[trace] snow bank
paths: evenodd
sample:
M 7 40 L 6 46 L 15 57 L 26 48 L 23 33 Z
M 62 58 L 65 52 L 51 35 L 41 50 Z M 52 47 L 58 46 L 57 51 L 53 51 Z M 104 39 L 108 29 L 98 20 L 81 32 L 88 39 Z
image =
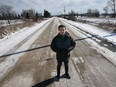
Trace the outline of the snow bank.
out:
M 85 41 L 89 44 L 91 44 L 89 45 L 93 47 L 92 48 L 96 50 L 96 51 L 104 56 L 110 61 L 114 64 L 116 65 L 116 52 L 114 52 L 110 50 L 105 47 L 101 46 L 97 43 L 95 43 L 97 42 L 91 39 L 85 39 Z M 80 31 L 82 31 L 78 29 L 78 30 L 77 32 L 77 28 L 73 26 L 66 22 L 64 22 L 65 24 L 69 26 L 71 31 L 76 35 L 83 38 L 89 37 L 90 35 L 85 34 L 87 35 L 85 35 L 79 32 Z M 66 21 L 66 20 L 65 19 L 65 21 Z
M 89 33 L 90 33 L 90 34 L 102 39 L 107 41 L 111 43 L 116 46 L 116 33 L 111 33 L 100 28 L 98 28 L 94 26 L 86 24 L 76 22 L 64 19 L 61 19 L 64 21 L 76 27 L 80 28 L 80 29 Z
M 111 23 L 116 23 L 116 19 L 114 18 L 94 18 L 82 17 L 77 17 L 77 19 L 84 20 L 91 22 L 98 23 L 102 23 L 100 22 L 106 23 L 110 22 Z
M 21 42 L 28 37 L 33 33 L 35 32 L 49 21 L 52 19 L 50 19 L 45 21 L 44 21 L 39 24 L 37 23 L 36 22 L 35 26 L 31 27 L 27 27 L 22 29 L 21 30 L 11 34 L 12 35 L 5 37 L 7 38 L 0 39 L 0 56 L 1 56 L 17 45 L 17 44 Z

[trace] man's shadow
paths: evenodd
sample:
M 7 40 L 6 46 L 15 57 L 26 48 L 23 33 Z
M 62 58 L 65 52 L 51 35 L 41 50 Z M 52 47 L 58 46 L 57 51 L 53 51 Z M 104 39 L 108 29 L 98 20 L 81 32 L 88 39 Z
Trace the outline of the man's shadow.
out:
M 51 84 L 55 82 L 58 82 L 57 78 L 56 77 L 56 76 L 53 77 L 48 79 L 44 81 L 38 83 L 31 87 L 46 87 Z M 63 75 L 59 78 L 61 79 L 66 78 L 65 75 Z
M 56 77 L 57 76 L 50 78 L 46 80 L 36 84 L 33 86 L 31 87 L 45 87 L 55 82 L 56 80 L 57 82 Z

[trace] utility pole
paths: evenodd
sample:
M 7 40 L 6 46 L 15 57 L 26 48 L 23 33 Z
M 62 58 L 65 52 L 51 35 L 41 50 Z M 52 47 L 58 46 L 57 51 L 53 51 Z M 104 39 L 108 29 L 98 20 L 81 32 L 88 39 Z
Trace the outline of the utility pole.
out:
M 80 12 L 80 16 L 82 17 L 82 2 L 81 0 Z
M 64 8 L 64 17 L 65 19 L 65 14 L 66 10 L 65 9 L 65 5 Z
M 116 0 L 114 0 L 114 16 L 116 19 Z

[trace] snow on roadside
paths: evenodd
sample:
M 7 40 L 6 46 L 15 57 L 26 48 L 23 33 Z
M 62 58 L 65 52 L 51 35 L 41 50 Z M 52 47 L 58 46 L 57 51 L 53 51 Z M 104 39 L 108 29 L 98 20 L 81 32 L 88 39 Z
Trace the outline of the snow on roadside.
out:
M 116 46 L 116 33 L 111 33 L 100 28 L 98 28 L 94 26 L 86 24 L 76 22 L 64 19 L 60 18 L 63 20 L 73 25 L 74 26 L 78 27 L 79 28 L 92 34 L 93 35 L 94 35 L 104 40 L 108 40 L 106 41 L 110 42 Z M 106 38 L 106 36 L 107 36 L 107 37 Z
M 104 56 L 110 61 L 114 64 L 116 65 L 116 52 L 112 52 L 112 51 L 106 48 L 101 46 L 93 40 L 91 39 L 86 39 L 85 41 L 91 46 L 92 46 L 93 49 L 98 50 L 96 51 Z M 73 26 L 69 25 L 69 23 L 65 22 L 64 23 L 70 27 L 70 29 L 74 34 L 79 36 L 80 37 L 84 38 L 88 37 L 88 35 L 86 36 L 83 34 L 77 31 L 77 30 L 78 29 Z M 89 36 L 90 36 L 90 35 L 89 34 Z
M 34 24 L 36 25 L 32 27 L 28 27 L 21 29 L 21 30 L 16 32 L 7 38 L 0 39 L 0 56 L 1 56 L 17 45 L 19 43 L 22 41 L 34 32 L 36 31 L 49 21 L 53 19 L 49 19 L 49 20 L 44 21 L 39 24 L 37 23 L 38 24 Z
M 23 21 L 21 20 L 11 20 L 9 25 L 6 21 L 7 20 L 0 20 L 0 26 L 6 26 L 10 25 L 23 23 Z
M 52 19 L 45 21 L 40 24 L 36 25 L 36 26 L 29 29 L 30 30 L 25 30 L 24 32 L 23 31 L 21 35 L 23 36 L 21 36 L 23 40 L 24 38 L 24 37 L 27 33 L 25 31 L 30 31 L 32 32 L 27 34 L 32 34 L 30 33 L 35 32 L 31 30 L 36 30 L 34 31 L 38 30 L 40 31 L 38 31 L 29 39 L 27 40 L 29 41 L 27 41 L 18 48 L 17 51 L 14 52 L 17 52 L 22 51 L 24 49 L 25 50 L 29 49 L 29 48 L 32 44 L 38 37 L 46 28 L 49 24 L 50 23 L 52 22 L 50 22 L 45 25 L 44 24 L 49 21 L 51 20 Z M 10 67 L 13 67 L 20 57 L 25 54 L 24 51 L 23 53 L 10 56 L 5 59 L 5 61 L 1 62 L 0 65 L 0 81 L 12 68 Z M 42 25 L 43 27 L 40 29 L 39 29 Z M 12 37 L 17 37 L 17 35 L 15 36 Z M 20 35 L 21 34 L 18 35 L 19 37 Z M 12 40 L 14 38 L 10 39 Z M 6 42 L 8 43 L 7 40 Z M 12 43 L 13 45 L 13 42 Z
M 100 22 L 106 23 L 110 22 L 111 23 L 116 23 L 116 18 L 94 18 L 82 17 L 77 17 L 77 19 L 84 20 L 91 22 L 98 23 L 102 23 Z

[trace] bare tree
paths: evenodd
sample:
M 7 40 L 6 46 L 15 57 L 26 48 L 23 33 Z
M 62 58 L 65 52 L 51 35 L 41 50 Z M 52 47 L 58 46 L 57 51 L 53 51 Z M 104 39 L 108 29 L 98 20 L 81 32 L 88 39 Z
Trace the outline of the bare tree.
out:
M 22 12 L 22 17 L 25 19 L 33 19 L 35 17 L 36 13 L 37 12 L 33 9 L 23 9 Z
M 100 13 L 98 9 L 94 9 L 96 10 L 93 10 L 93 13 L 95 17 L 99 17 L 100 15 Z
M 106 6 L 102 9 L 105 11 L 105 14 L 108 14 L 108 6 Z
M 0 8 L 0 14 L 8 14 L 12 12 L 13 10 L 12 11 L 12 6 L 6 5 L 2 5 L 1 3 Z
M 113 17 L 116 17 L 116 0 L 110 0 L 108 1 L 110 6 L 113 13 Z
M 68 18 L 70 20 L 76 21 L 74 20 L 76 20 L 76 16 L 75 18 L 76 14 L 72 9 L 70 13 L 69 11 Z
M 100 13 L 98 9 L 93 9 L 95 10 L 91 9 L 88 9 L 87 12 L 87 16 L 90 17 L 99 17 Z
M 10 24 L 10 21 L 11 17 L 10 19 L 12 12 L 13 14 L 13 11 L 12 6 L 0 4 L 0 14 L 7 22 L 8 23 Z
M 92 9 L 88 9 L 87 11 L 87 15 L 88 17 L 92 17 Z

